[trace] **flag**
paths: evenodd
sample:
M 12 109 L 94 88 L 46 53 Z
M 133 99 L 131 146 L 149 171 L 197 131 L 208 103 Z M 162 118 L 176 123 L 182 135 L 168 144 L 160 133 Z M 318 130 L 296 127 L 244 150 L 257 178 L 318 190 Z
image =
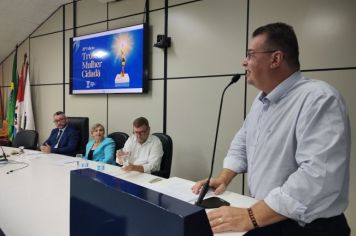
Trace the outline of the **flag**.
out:
M 3 128 L 4 112 L 3 101 L 2 93 L 2 89 L 0 89 L 0 128 Z
M 17 73 L 17 47 L 15 53 L 14 57 L 12 75 L 12 80 L 10 86 L 10 93 L 8 101 L 7 112 L 6 121 L 7 119 L 8 128 L 7 135 L 8 133 L 8 138 L 11 142 L 12 141 L 14 137 L 14 123 L 15 109 L 17 93 L 18 74 Z
M 23 108 L 24 100 L 25 80 L 25 68 L 26 64 L 27 54 L 25 54 L 24 57 L 24 61 L 22 66 L 19 80 L 17 93 L 15 110 L 14 129 L 14 137 L 16 134 L 20 129 L 20 125 L 23 118 Z
M 27 62 L 26 69 L 26 79 L 24 93 L 24 98 L 23 109 L 22 118 L 20 126 L 22 129 L 29 130 L 35 130 L 35 125 L 33 113 L 30 86 L 29 67 Z

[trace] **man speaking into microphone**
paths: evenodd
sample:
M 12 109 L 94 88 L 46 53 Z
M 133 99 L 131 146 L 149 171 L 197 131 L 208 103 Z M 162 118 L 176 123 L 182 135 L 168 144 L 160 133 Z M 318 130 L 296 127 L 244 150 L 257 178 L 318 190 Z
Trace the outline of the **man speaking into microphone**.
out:
M 221 194 L 236 175 L 240 173 L 247 173 L 248 184 L 251 195 L 259 201 L 249 209 L 225 206 L 209 211 L 208 217 L 214 233 L 226 231 L 250 231 L 245 235 L 301 235 L 306 236 L 310 235 L 339 236 L 350 235 L 350 230 L 343 213 L 348 204 L 350 147 L 350 126 L 346 106 L 342 97 L 334 88 L 324 82 L 303 77 L 300 71 L 298 42 L 293 27 L 283 23 L 274 23 L 260 27 L 254 31 L 246 56 L 242 63 L 245 68 L 247 82 L 261 91 L 255 99 L 243 125 L 232 141 L 223 165 L 223 169 L 217 177 L 209 181 L 216 194 Z M 192 191 L 198 194 L 206 180 L 200 180 L 193 186 Z

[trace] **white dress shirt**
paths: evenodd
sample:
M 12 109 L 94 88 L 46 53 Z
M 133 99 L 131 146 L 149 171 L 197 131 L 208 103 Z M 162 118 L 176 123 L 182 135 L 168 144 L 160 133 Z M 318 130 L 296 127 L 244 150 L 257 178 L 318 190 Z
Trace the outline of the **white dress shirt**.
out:
M 257 96 L 245 121 L 243 126 L 235 136 L 224 161 L 224 167 L 238 173 L 247 172 L 249 186 L 252 196 L 259 200 L 263 199 L 273 210 L 289 218 L 296 220 L 302 225 L 318 218 L 335 216 L 341 214 L 347 208 L 348 202 L 349 176 L 350 144 L 350 126 L 346 107 L 342 97 L 334 88 L 322 81 L 305 79 L 300 72 L 296 72 L 280 84 L 270 93 L 266 97 L 262 92 Z
M 156 171 L 160 169 L 161 159 L 163 155 L 163 151 L 161 141 L 156 136 L 150 135 L 147 139 L 143 144 L 138 143 L 135 135 L 131 135 L 125 143 L 123 150 L 126 152 L 130 152 L 129 162 L 135 165 L 142 165 L 145 173 L 151 173 L 152 171 Z

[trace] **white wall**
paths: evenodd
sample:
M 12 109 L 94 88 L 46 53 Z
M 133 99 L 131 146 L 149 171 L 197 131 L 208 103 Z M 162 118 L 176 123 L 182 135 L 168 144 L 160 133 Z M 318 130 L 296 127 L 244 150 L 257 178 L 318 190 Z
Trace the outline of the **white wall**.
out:
M 353 140 L 355 140 L 356 118 L 355 94 L 351 89 L 355 88 L 356 66 L 356 47 L 355 16 L 356 2 L 352 0 L 302 0 L 298 1 L 288 0 L 212 0 L 196 1 L 170 0 L 168 27 L 169 34 L 172 38 L 172 45 L 168 53 L 167 120 L 167 132 L 173 139 L 174 147 L 172 175 L 194 180 L 206 177 L 209 171 L 219 103 L 221 93 L 233 73 L 244 73 L 241 62 L 245 54 L 247 39 L 256 27 L 270 22 L 281 21 L 290 24 L 295 28 L 300 44 L 300 57 L 302 70 L 317 70 L 304 74 L 309 77 L 325 80 L 335 86 L 344 95 L 350 111 Z M 161 132 L 163 128 L 163 50 L 156 48 L 150 48 L 150 92 L 143 95 L 69 95 L 69 39 L 73 34 L 73 5 L 68 3 L 65 7 L 65 45 L 63 46 L 63 8 L 61 8 L 19 47 L 18 65 L 22 64 L 24 51 L 30 55 L 30 66 L 33 101 L 37 128 L 40 134 L 40 141 L 45 140 L 54 124 L 51 121 L 53 112 L 64 109 L 69 116 L 89 116 L 91 124 L 98 122 L 103 123 L 109 132 L 120 131 L 130 133 L 132 120 L 144 114 L 150 120 L 153 132 Z M 247 110 L 257 92 L 255 88 L 249 87 L 245 92 L 243 79 L 227 90 L 224 105 L 216 155 L 215 174 L 221 168 L 223 158 L 233 136 L 243 122 L 244 97 L 247 92 Z M 106 4 L 96 0 L 82 0 L 77 3 L 77 35 L 107 30 Z M 112 29 L 139 23 L 144 19 L 142 14 L 145 0 L 127 0 L 109 4 L 109 17 L 108 28 Z M 150 3 L 150 46 L 155 42 L 156 35 L 164 33 L 164 0 L 155 0 Z M 354 160 L 356 150 L 353 144 L 351 162 L 350 205 L 346 213 L 353 230 L 356 231 L 356 212 L 355 187 L 356 164 Z M 13 56 L 10 56 L 0 67 L 0 75 L 3 98 L 7 99 L 10 82 Z M 234 191 L 241 192 L 241 177 L 237 177 L 230 188 Z M 63 47 L 65 56 L 65 72 L 63 85 Z M 346 67 L 354 68 L 349 71 Z

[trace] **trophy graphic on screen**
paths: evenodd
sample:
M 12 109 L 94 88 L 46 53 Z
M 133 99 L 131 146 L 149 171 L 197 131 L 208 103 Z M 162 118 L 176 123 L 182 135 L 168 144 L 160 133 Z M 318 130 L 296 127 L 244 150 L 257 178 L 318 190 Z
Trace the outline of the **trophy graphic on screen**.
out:
M 132 44 L 133 44 L 131 36 L 127 33 L 125 33 L 118 35 L 114 40 L 113 47 L 116 57 L 120 59 L 121 65 L 121 69 L 120 73 L 117 74 L 115 78 L 115 86 L 118 87 L 129 87 L 130 83 L 130 79 L 129 74 L 125 71 L 125 67 L 128 61 L 128 56 L 132 48 Z
M 125 76 L 125 69 L 126 59 L 125 52 L 125 48 L 122 48 L 121 51 L 121 64 L 122 66 L 120 76 L 123 77 Z

